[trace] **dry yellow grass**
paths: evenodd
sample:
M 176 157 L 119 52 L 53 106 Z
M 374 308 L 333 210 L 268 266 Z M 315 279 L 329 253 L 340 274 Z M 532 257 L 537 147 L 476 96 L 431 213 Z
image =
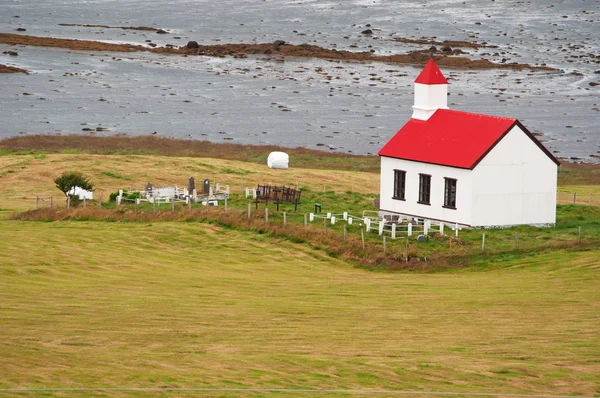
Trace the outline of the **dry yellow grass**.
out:
M 38 223 L 3 220 L 0 253 L 0 332 L 0 387 L 155 387 L 373 389 L 430 391 L 542 394 L 599 394 L 600 379 L 599 344 L 598 259 L 592 252 L 567 253 L 559 258 L 553 253 L 512 262 L 512 267 L 490 272 L 463 272 L 436 274 L 399 274 L 367 273 L 298 244 L 197 223 L 103 223 L 81 222 Z M 263 396 L 267 394 L 203 392 L 191 396 Z M 101 393 L 47 393 L 60 396 L 96 396 Z M 104 392 L 106 396 L 147 396 L 151 394 Z M 153 393 L 153 396 L 190 396 L 183 393 Z M 42 393 L 22 394 L 17 396 L 38 396 Z

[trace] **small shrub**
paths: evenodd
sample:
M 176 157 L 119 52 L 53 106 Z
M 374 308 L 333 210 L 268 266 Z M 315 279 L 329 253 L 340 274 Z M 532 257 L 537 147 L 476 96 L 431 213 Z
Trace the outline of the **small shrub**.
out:
M 89 179 L 79 172 L 64 172 L 58 177 L 54 180 L 57 188 L 67 196 L 68 196 L 67 192 L 71 190 L 72 188 L 77 187 L 90 191 L 93 190 L 93 185 Z
M 140 192 L 136 192 L 128 193 L 124 192 L 123 194 L 123 198 L 132 200 L 139 199 L 141 198 L 141 194 Z M 111 193 L 109 196 L 109 201 L 114 202 L 119 195 L 119 191 L 118 191 Z

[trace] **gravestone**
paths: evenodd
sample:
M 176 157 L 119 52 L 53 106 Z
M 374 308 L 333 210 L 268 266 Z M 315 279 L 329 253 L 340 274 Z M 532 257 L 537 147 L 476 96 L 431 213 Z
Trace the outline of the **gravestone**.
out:
M 210 182 L 208 179 L 204 179 L 202 189 L 202 193 L 205 195 L 209 195 L 210 193 Z
M 195 179 L 193 177 L 189 177 L 188 184 L 188 192 L 191 193 L 194 191 L 195 187 Z

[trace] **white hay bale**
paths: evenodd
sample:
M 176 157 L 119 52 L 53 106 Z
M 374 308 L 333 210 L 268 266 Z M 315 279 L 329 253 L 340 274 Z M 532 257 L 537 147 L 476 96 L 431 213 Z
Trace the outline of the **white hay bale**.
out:
M 274 169 L 288 169 L 289 159 L 289 154 L 282 152 L 271 152 L 268 157 L 267 163 L 269 168 Z

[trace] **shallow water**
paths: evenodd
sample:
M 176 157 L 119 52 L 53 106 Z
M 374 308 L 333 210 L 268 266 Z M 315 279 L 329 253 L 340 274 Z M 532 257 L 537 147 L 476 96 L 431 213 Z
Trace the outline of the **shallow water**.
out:
M 395 42 L 392 37 L 435 37 L 439 40 L 470 40 L 496 45 L 500 48 L 463 49 L 474 59 L 484 57 L 496 61 L 544 64 L 563 70 L 557 73 L 538 72 L 443 70 L 450 83 L 449 107 L 453 109 L 519 118 L 532 132 L 544 133 L 540 138 L 558 157 L 598 162 L 600 153 L 600 86 L 592 87 L 589 82 L 600 82 L 600 56 L 599 3 L 587 1 L 554 2 L 553 7 L 541 1 L 427 1 L 356 1 L 334 2 L 312 1 L 176 1 L 165 2 L 151 1 L 53 1 L 51 5 L 40 1 L 9 1 L 0 3 L 0 31 L 11 32 L 20 26 L 32 35 L 124 42 L 184 45 L 189 40 L 208 43 L 289 41 L 294 44 L 308 43 L 326 47 L 388 54 L 429 47 Z M 31 75 L 11 74 L 0 75 L 1 138 L 21 134 L 90 134 L 82 129 L 106 128 L 93 134 L 145 134 L 226 142 L 298 146 L 361 154 L 376 153 L 410 116 L 413 99 L 412 86 L 420 67 L 289 58 L 284 62 L 262 56 L 244 59 L 168 56 L 146 53 L 90 53 L 38 47 L 18 47 L 18 58 L 0 54 L 0 63 L 31 69 Z M 169 30 L 167 36 L 152 32 L 102 28 L 60 27 L 60 23 L 97 24 L 117 26 L 152 26 Z M 376 33 L 371 37 L 360 34 L 368 22 Z M 15 47 L 0 44 L 0 53 Z

